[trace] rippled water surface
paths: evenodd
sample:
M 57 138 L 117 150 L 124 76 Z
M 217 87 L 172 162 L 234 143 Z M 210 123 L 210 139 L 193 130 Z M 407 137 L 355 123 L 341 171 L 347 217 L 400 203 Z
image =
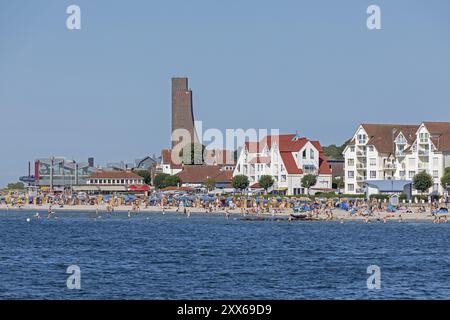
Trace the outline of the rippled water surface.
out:
M 57 220 L 35 219 L 28 220 L 33 212 L 0 212 L 0 299 L 391 299 L 450 299 L 450 223 L 435 225 L 429 222 L 379 223 L 364 224 L 357 222 L 302 222 L 246 221 L 218 216 L 192 215 L 190 219 L 177 214 L 142 213 L 131 219 L 124 213 L 116 213 L 111 217 L 106 214 L 96 221 L 93 213 L 60 213 Z M 381 269 L 381 290 L 368 290 L 366 285 L 368 265 L 378 265 Z M 68 290 L 66 268 L 71 265 L 78 265 L 81 269 L 81 290 Z

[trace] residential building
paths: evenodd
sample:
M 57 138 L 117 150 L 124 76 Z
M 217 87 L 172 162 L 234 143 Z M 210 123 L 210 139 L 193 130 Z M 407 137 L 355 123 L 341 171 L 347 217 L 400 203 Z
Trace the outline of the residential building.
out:
M 286 134 L 284 135 L 271 135 L 264 137 L 260 142 L 246 142 L 239 155 L 233 176 L 242 174 L 248 177 L 251 185 L 257 183 L 262 175 L 269 175 L 273 177 L 274 183 L 272 190 L 291 195 L 296 195 L 305 193 L 306 191 L 301 182 L 302 177 L 306 174 L 312 174 L 317 176 L 317 184 L 310 189 L 312 193 L 319 191 L 329 191 L 332 187 L 332 171 L 325 157 L 322 147 L 318 141 L 312 141 L 297 134 Z
M 417 173 L 426 172 L 433 176 L 434 185 L 428 192 L 441 195 L 444 191 L 439 181 L 443 175 L 445 168 L 450 166 L 450 122 L 424 122 L 418 125 L 384 124 L 361 124 L 357 129 L 352 139 L 343 152 L 345 159 L 345 193 L 354 194 L 360 194 L 365 193 L 367 183 L 373 180 L 405 180 L 412 181 Z
M 167 174 L 173 175 L 178 173 L 182 171 L 182 164 L 180 163 L 176 163 L 172 158 L 172 150 L 170 149 L 163 149 L 162 151 L 160 168 L 160 172 Z

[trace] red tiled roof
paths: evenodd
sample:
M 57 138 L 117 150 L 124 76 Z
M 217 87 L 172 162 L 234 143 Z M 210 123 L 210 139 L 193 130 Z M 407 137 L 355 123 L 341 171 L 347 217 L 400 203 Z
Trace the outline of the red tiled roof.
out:
M 160 189 L 160 191 L 193 191 L 194 189 L 190 187 L 181 187 L 173 186 L 170 186 Z
M 261 152 L 266 145 L 270 148 L 272 148 L 272 146 L 275 142 L 277 144 L 280 151 L 291 152 L 296 152 L 300 150 L 309 140 L 307 138 L 303 137 L 296 139 L 295 140 L 296 134 L 285 134 L 283 135 L 269 135 L 265 137 L 259 142 L 246 142 L 245 145 L 247 149 L 250 153 L 257 153 Z
M 128 171 L 98 171 L 96 172 L 90 176 L 90 179 L 138 179 L 143 180 L 144 178 L 132 172 Z
M 232 178 L 232 171 L 221 171 L 220 166 L 212 165 L 214 166 L 206 165 L 184 165 L 182 171 L 176 174 L 180 179 L 182 183 L 204 183 L 208 179 L 214 179 L 218 183 L 224 182 L 229 183 Z
M 258 189 L 261 188 L 259 183 L 255 183 L 251 185 L 250 188 L 254 189 Z
M 319 174 L 332 174 L 332 171 L 327 160 L 321 155 L 319 159 Z
M 293 157 L 292 152 L 280 152 L 281 156 L 282 159 L 287 172 L 290 174 L 302 174 L 303 172 L 303 170 L 297 167 L 297 165 Z

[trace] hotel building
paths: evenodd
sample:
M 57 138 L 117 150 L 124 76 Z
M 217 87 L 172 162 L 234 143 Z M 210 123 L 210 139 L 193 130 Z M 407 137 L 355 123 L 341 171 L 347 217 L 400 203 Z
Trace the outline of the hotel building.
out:
M 450 166 L 450 122 L 424 122 L 419 125 L 361 124 L 357 129 L 352 139 L 343 152 L 345 159 L 345 193 L 352 194 L 362 194 L 366 192 L 366 186 L 370 181 L 391 180 L 397 180 L 412 181 L 415 175 L 420 172 L 428 172 L 433 178 L 435 185 L 428 191 L 433 194 L 443 194 L 444 190 L 439 181 L 444 173 L 445 168 Z
M 295 134 L 288 134 L 284 135 L 277 135 L 267 136 L 258 142 L 246 142 L 241 151 L 233 175 L 246 175 L 249 179 L 251 187 L 257 185 L 259 180 L 262 175 L 269 175 L 273 177 L 274 181 L 273 190 L 280 191 L 289 195 L 296 195 L 305 193 L 305 189 L 301 183 L 302 177 L 307 174 L 312 174 L 317 176 L 317 184 L 310 189 L 312 193 L 319 191 L 329 191 L 332 187 L 332 172 L 325 157 L 321 146 L 318 141 L 313 141 Z

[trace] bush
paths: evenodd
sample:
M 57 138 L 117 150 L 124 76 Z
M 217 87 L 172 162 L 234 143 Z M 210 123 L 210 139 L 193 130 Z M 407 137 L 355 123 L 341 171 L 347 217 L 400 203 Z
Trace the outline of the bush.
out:
M 415 176 L 413 180 L 413 185 L 415 189 L 421 192 L 425 192 L 430 188 L 433 186 L 433 179 L 431 175 L 425 172 L 421 172 L 416 175 Z
M 385 200 L 389 200 L 389 195 L 383 194 L 373 194 L 369 196 L 370 200 L 377 199 L 375 200 L 380 200 L 384 201 Z

